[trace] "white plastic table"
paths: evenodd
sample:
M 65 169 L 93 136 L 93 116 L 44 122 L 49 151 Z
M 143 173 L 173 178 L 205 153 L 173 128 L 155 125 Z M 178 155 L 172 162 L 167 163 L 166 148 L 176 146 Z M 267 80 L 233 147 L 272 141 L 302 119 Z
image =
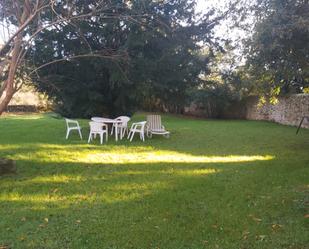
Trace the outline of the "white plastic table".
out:
M 91 120 L 95 122 L 103 123 L 108 124 L 114 124 L 115 126 L 115 141 L 118 141 L 118 125 L 122 123 L 122 121 L 120 120 L 113 119 L 101 117 L 92 117 Z M 122 136 L 123 135 L 119 136 L 122 137 Z

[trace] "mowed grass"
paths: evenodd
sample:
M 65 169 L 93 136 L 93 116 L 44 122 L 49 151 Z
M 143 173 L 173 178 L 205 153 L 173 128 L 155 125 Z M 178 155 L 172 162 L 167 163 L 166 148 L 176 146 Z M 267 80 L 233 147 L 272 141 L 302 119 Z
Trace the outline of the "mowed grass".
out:
M 126 140 L 116 143 L 111 136 L 107 144 L 99 145 L 98 141 L 89 145 L 85 142 L 88 134 L 87 120 L 82 120 L 84 140 L 80 141 L 76 133 L 68 140 L 64 140 L 65 130 L 64 120 L 53 118 L 47 115 L 0 117 L 0 156 L 16 160 L 18 174 L 0 177 L 0 245 L 16 249 L 34 248 L 123 249 L 129 248 L 144 249 L 178 249 L 221 248 L 228 249 L 281 248 L 304 249 L 309 248 L 309 131 L 304 129 L 296 136 L 296 128 L 266 122 L 201 120 L 170 116 L 163 116 L 163 122 L 171 132 L 171 138 L 155 137 L 142 142 L 136 138 L 131 144 Z M 134 121 L 146 118 L 144 114 L 134 115 Z

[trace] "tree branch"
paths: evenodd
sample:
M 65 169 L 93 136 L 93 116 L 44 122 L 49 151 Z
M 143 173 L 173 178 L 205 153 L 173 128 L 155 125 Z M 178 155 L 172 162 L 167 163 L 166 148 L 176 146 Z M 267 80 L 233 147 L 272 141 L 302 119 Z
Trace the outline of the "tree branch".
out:
M 38 67 L 30 72 L 29 75 L 31 75 L 41 69 L 47 66 L 57 63 L 66 61 L 68 62 L 71 60 L 81 58 L 93 57 L 109 59 L 123 59 L 125 55 L 126 57 L 127 55 L 128 54 L 109 55 L 105 55 L 97 53 L 90 54 L 88 53 L 89 54 L 84 54 L 72 56 L 71 57 L 63 58 L 51 61 L 44 64 Z

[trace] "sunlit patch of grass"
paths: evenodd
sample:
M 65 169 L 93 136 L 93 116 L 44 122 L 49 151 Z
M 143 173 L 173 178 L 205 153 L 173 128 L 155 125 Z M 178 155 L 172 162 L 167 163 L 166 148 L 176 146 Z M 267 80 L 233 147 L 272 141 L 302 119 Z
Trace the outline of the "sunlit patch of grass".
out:
M 241 162 L 264 161 L 274 159 L 274 156 L 268 155 L 231 155 L 221 156 L 193 155 L 170 150 L 161 150 L 155 149 L 149 146 L 141 147 L 129 147 L 129 148 L 113 146 L 112 148 L 106 148 L 106 146 L 102 149 L 95 146 L 79 145 L 75 147 L 60 145 L 32 145 L 37 149 L 29 154 L 22 153 L 13 155 L 15 156 L 13 157 L 21 160 L 36 160 L 39 162 L 65 162 L 63 163 L 73 162 L 89 164 L 125 164 L 148 163 L 234 163 Z
M 144 196 L 151 195 L 153 191 L 157 191 L 169 188 L 168 184 L 163 182 L 135 183 L 124 183 L 105 186 L 102 192 L 99 188 L 90 192 L 80 193 L 71 193 L 65 191 L 66 187 L 63 183 L 68 183 L 74 180 L 78 185 L 78 179 L 71 178 L 67 176 L 56 177 L 55 175 L 50 177 L 40 177 L 22 183 L 22 186 L 32 183 L 36 184 L 39 183 L 44 183 L 48 184 L 53 183 L 57 184 L 61 183 L 58 187 L 52 188 L 44 194 L 36 193 L 21 194 L 17 192 L 12 192 L 7 194 L 3 193 L 0 197 L 0 201 L 12 202 L 31 203 L 33 208 L 42 210 L 51 203 L 55 204 L 58 208 L 62 207 L 63 208 L 73 205 L 79 202 L 95 202 L 93 201 L 109 204 L 122 201 L 130 201 L 143 198 Z M 17 185 L 14 187 L 18 187 L 18 183 Z
M 3 150 L 7 151 L 8 150 L 16 150 L 22 147 L 19 145 L 4 144 L 5 145 L 1 144 L 3 145 L 0 145 L 0 151 Z
M 32 179 L 25 181 L 27 183 L 64 183 L 68 183 L 73 181 L 78 182 L 82 181 L 83 179 L 83 177 L 79 175 L 69 175 L 71 176 L 65 175 L 60 175 L 56 174 L 58 175 L 45 176 L 41 176 L 35 177 Z
M 116 164 L 145 163 L 220 163 L 239 162 L 262 161 L 267 160 L 271 160 L 275 157 L 269 155 L 263 156 L 258 155 L 254 156 L 243 156 L 239 155 L 219 156 L 221 157 L 213 156 L 196 156 L 188 154 L 171 151 L 158 151 L 151 153 L 152 152 L 144 153 L 135 153 L 133 154 L 112 152 L 106 153 L 88 153 L 84 157 L 79 159 L 79 162 L 100 163 Z
M 146 171 L 148 172 L 142 171 L 137 171 L 139 170 L 133 171 L 131 170 L 127 171 L 115 172 L 112 174 L 119 175 L 130 176 L 141 175 L 139 176 L 150 174 L 166 174 L 171 175 L 176 174 L 174 175 L 192 176 L 196 175 L 197 176 L 211 174 L 218 173 L 222 170 L 209 168 L 205 169 L 180 169 L 168 168 L 168 169 L 152 171 Z
M 18 114 L 12 113 L 5 113 L 4 118 L 14 119 L 29 120 L 36 120 L 44 118 L 44 115 L 42 114 L 36 114 L 36 113 L 25 115 Z
M 14 192 L 10 194 L 5 196 L 6 195 L 3 195 L 0 197 L 0 201 L 20 202 L 28 202 L 34 204 L 38 204 L 43 208 L 45 207 L 43 206 L 49 203 L 55 203 L 62 204 L 66 203 L 64 201 L 66 198 L 63 196 L 56 195 L 42 194 L 24 194 L 22 195 L 18 193 Z
M 194 169 L 192 170 L 179 170 L 175 172 L 177 174 L 182 175 L 195 176 L 193 175 L 199 176 L 211 174 L 218 173 L 222 170 L 214 169 Z

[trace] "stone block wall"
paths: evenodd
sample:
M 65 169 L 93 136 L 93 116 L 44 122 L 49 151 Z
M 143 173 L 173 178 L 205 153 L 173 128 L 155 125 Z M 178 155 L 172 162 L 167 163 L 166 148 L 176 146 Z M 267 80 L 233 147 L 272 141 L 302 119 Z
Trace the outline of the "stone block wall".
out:
M 254 97 L 249 98 L 246 103 L 246 119 L 253 120 L 264 120 L 276 122 L 281 124 L 297 126 L 303 116 L 309 116 L 309 94 L 294 94 L 287 96 L 279 97 L 279 102 L 276 104 L 266 104 L 262 106 L 258 107 L 258 98 Z M 309 129 L 309 122 L 305 121 L 302 126 Z
M 33 105 L 10 105 L 6 108 L 6 112 L 15 112 L 13 113 L 18 112 L 37 112 L 38 110 L 37 106 Z
M 51 104 L 48 100 L 47 96 L 44 95 L 37 92 L 33 87 L 24 85 L 16 94 L 15 94 L 10 102 L 8 107 L 6 111 L 9 112 L 32 112 L 49 110 L 51 106 Z

